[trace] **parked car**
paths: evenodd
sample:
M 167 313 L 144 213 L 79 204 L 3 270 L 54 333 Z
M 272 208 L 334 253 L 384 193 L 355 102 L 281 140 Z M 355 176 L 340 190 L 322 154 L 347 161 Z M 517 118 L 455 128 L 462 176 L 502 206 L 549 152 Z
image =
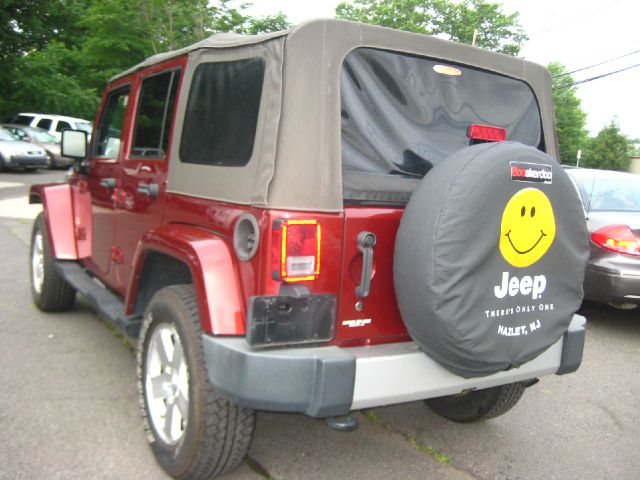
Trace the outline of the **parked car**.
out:
M 37 145 L 27 142 L 22 141 L 0 126 L 0 171 L 16 169 L 34 170 L 40 167 L 46 167 L 48 160 L 47 154 L 45 150 Z
M 56 138 L 57 142 L 60 142 L 61 136 L 61 132 L 65 130 L 79 130 L 84 131 L 91 135 L 93 129 L 92 124 L 89 120 L 66 116 L 58 115 L 34 113 L 19 113 L 13 117 L 10 123 L 36 127 L 46 130 Z
M 155 458 L 169 474 L 182 478 L 210 478 L 235 468 L 246 455 L 254 430 L 254 409 L 298 413 L 326 419 L 332 428 L 347 429 L 357 426 L 350 411 L 421 399 L 442 416 L 458 422 L 481 421 L 507 412 L 540 376 L 574 372 L 581 362 L 586 320 L 575 314 L 582 302 L 582 280 L 589 249 L 579 196 L 557 160 L 550 75 L 543 66 L 441 39 L 344 21 L 309 21 L 290 30 L 258 36 L 217 34 L 191 47 L 156 56 L 113 78 L 106 88 L 90 147 L 83 132 L 63 131 L 63 154 L 82 159 L 66 184 L 32 186 L 29 200 L 44 203 L 45 212 L 33 224 L 30 265 L 33 301 L 43 311 L 70 310 L 79 290 L 101 314 L 138 339 L 137 370 L 143 420 Z
M 59 142 L 57 141 L 55 137 L 45 130 L 36 127 L 32 127 L 16 124 L 2 124 L 1 126 L 19 139 L 28 142 L 36 144 L 45 149 L 48 157 L 48 167 L 52 169 L 60 167 L 68 167 L 72 165 L 74 160 L 72 158 L 62 156 Z
M 590 236 L 590 256 L 586 271 L 584 286 L 586 299 L 606 303 L 617 308 L 636 308 L 640 303 L 640 175 L 621 172 L 579 168 L 567 170 L 576 185 L 582 200 Z

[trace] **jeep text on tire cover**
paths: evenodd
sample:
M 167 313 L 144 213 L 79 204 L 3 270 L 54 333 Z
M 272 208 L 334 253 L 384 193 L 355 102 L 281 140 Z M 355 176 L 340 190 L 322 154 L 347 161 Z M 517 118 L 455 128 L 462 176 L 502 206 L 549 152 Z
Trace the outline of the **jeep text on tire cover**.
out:
M 586 321 L 575 314 L 582 300 L 582 279 L 588 248 L 580 201 L 557 160 L 549 73 L 544 68 L 525 61 L 426 36 L 341 21 L 309 21 L 290 30 L 259 36 L 219 34 L 183 50 L 160 54 L 111 79 L 102 99 L 90 145 L 82 132 L 64 132 L 63 152 L 77 158 L 74 175 L 64 184 L 33 186 L 29 200 L 44 203 L 44 213 L 34 224 L 31 253 L 32 291 L 35 304 L 45 312 L 71 309 L 78 291 L 105 317 L 138 340 L 138 381 L 143 420 L 150 446 L 163 469 L 177 478 L 211 478 L 234 469 L 246 455 L 253 434 L 255 409 L 299 413 L 330 419 L 364 408 L 420 400 L 441 415 L 460 423 L 491 418 L 510 410 L 539 376 L 575 372 L 581 361 Z M 349 418 L 329 422 L 335 429 L 355 426 Z

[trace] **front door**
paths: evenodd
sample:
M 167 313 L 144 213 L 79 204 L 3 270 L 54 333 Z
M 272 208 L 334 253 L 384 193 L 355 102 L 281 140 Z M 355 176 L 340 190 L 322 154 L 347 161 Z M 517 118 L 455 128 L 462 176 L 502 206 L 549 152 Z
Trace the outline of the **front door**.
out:
M 115 215 L 118 202 L 117 180 L 119 175 L 121 157 L 127 142 L 126 141 L 128 125 L 129 97 L 130 87 L 126 85 L 117 87 L 108 93 L 99 120 L 94 136 L 90 158 L 90 168 L 88 176 L 88 184 L 92 199 L 92 255 L 89 262 L 93 271 L 106 283 L 111 284 L 110 278 L 112 277 L 111 264 L 115 234 Z

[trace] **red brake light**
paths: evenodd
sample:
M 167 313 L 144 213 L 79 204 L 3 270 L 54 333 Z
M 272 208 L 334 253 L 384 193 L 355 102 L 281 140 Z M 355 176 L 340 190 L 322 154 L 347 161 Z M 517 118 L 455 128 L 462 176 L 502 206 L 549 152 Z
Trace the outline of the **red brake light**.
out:
M 468 133 L 468 137 L 473 140 L 490 141 L 497 142 L 501 142 L 506 140 L 506 129 L 498 127 L 483 125 L 476 124 L 472 124 L 469 128 Z
M 612 225 L 602 228 L 591 234 L 591 240 L 600 247 L 607 250 L 619 253 L 640 256 L 640 246 L 631 229 L 626 225 Z
M 272 270 L 275 278 L 287 282 L 294 282 L 314 280 L 319 275 L 320 265 L 321 226 L 314 220 L 283 220 L 273 231 Z

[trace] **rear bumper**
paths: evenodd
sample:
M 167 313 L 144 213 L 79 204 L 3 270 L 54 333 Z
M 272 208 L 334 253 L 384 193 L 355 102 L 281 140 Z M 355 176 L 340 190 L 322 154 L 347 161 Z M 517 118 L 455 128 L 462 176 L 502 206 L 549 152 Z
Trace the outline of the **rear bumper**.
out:
M 586 299 L 604 302 L 631 303 L 640 304 L 640 271 L 633 275 L 626 273 L 622 271 L 595 265 L 588 265 L 585 275 L 584 289 Z
M 575 371 L 581 365 L 586 319 L 575 315 L 569 329 L 561 339 L 536 358 L 517 368 L 478 378 L 464 378 L 451 373 L 429 358 L 412 342 L 352 348 L 322 347 L 257 350 L 250 347 L 244 338 L 203 335 L 203 345 L 209 380 L 220 393 L 241 405 L 261 410 L 304 413 L 314 417 L 323 417 L 344 415 L 353 410 L 456 394 L 467 389 L 482 389 L 556 373 L 563 374 Z

